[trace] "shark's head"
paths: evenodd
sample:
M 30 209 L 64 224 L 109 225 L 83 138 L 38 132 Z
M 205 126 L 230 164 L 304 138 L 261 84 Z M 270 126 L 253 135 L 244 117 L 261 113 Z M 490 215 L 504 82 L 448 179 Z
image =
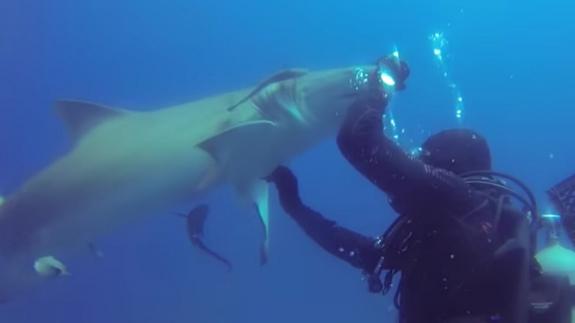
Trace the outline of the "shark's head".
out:
M 277 106 L 272 111 L 283 111 L 282 115 L 305 126 L 323 132 L 335 129 L 340 125 L 347 110 L 355 104 L 361 102 L 383 102 L 389 99 L 394 92 L 405 88 L 405 81 L 409 73 L 407 65 L 395 57 L 390 56 L 379 60 L 376 64 L 310 72 L 292 79 L 279 82 L 269 89 L 266 105 L 269 109 L 269 104 Z
M 367 100 L 380 97 L 386 94 L 383 87 L 378 82 L 376 76 L 377 67 L 375 66 L 362 66 L 322 71 L 311 73 L 306 76 L 299 79 L 296 83 L 296 102 L 302 114 L 306 116 L 306 121 L 319 125 L 331 126 L 336 125 L 341 118 L 352 105 L 363 100 Z

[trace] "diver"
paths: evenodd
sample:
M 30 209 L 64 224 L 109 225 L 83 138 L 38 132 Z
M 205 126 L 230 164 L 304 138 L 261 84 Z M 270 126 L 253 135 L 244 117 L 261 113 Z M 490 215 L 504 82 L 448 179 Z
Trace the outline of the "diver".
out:
M 386 194 L 398 217 L 383 235 L 374 239 L 341 227 L 304 204 L 300 198 L 297 179 L 287 167 L 280 166 L 265 179 L 276 185 L 282 207 L 315 242 L 328 252 L 362 270 L 366 277 L 371 292 L 388 292 L 392 286 L 394 274 L 401 273 L 395 296 L 400 323 L 489 322 L 524 323 L 528 321 L 528 304 L 529 278 L 533 269 L 533 236 L 528 215 L 535 216 L 536 206 L 533 198 L 524 198 L 504 184 L 491 170 L 491 154 L 486 140 L 476 132 L 464 129 L 446 130 L 428 138 L 422 146 L 421 155 L 416 158 L 405 152 L 383 133 L 382 116 L 393 91 L 403 90 L 409 73 L 408 65 L 396 57 L 390 56 L 379 61 L 380 72 L 392 77 L 393 81 L 382 84 L 386 90 L 377 92 L 369 100 L 355 104 L 345 116 L 337 140 L 340 151 L 353 167 Z M 512 200 L 515 196 L 521 201 L 527 211 L 520 208 Z M 387 270 L 382 283 L 379 275 Z

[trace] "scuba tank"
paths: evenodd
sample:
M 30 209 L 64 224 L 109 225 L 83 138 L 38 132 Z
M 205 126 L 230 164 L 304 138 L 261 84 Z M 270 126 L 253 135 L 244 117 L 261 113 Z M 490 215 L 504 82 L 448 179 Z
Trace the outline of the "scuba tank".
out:
M 533 295 L 547 295 L 547 300 L 542 302 L 532 301 L 533 321 L 542 322 L 570 322 L 575 323 L 575 300 L 572 295 L 575 288 L 575 251 L 567 248 L 560 242 L 560 228 L 563 227 L 570 241 L 575 244 L 575 174 L 557 184 L 547 191 L 548 196 L 554 207 L 561 215 L 549 214 L 542 216 L 542 224 L 546 240 L 544 246 L 535 256 L 540 266 L 543 275 L 533 281 Z M 547 279 L 548 283 L 538 284 L 538 280 L 541 281 Z M 556 282 L 548 282 L 554 278 Z
M 575 283 L 575 251 L 568 249 L 562 245 L 559 238 L 561 216 L 553 214 L 546 214 L 542 216 L 542 223 L 546 240 L 545 245 L 540 251 L 536 253 L 535 257 L 541 268 L 542 275 L 533 279 L 531 297 L 532 321 L 537 322 L 570 322 L 575 323 L 575 311 L 572 306 L 573 302 L 570 296 L 571 292 Z
M 535 256 L 541 266 L 544 273 L 564 275 L 568 277 L 571 284 L 575 286 L 575 251 L 566 248 L 560 243 L 559 238 L 560 216 L 553 214 L 546 214 L 542 216 L 546 239 L 546 246 L 538 252 Z

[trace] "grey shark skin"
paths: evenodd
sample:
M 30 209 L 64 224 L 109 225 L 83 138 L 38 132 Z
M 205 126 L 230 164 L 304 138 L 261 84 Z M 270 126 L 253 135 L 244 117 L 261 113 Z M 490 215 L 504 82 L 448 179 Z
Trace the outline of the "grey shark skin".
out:
M 73 137 L 74 145 L 71 150 L 29 180 L 0 206 L 0 300 L 6 300 L 42 281 L 33 268 L 34 260 L 52 254 L 61 259 L 74 250 L 82 250 L 99 235 L 148 215 L 160 214 L 191 200 L 221 184 L 232 184 L 242 196 L 256 202 L 266 233 L 269 227 L 266 186 L 259 180 L 280 164 L 324 139 L 335 134 L 347 109 L 356 101 L 369 95 L 373 89 L 366 76 L 375 72 L 375 65 L 312 72 L 292 78 L 269 83 L 254 93 L 256 87 L 179 105 L 146 112 L 113 109 L 79 101 L 65 101 L 58 103 L 57 108 Z M 249 95 L 249 99 L 236 106 L 231 112 L 227 109 Z

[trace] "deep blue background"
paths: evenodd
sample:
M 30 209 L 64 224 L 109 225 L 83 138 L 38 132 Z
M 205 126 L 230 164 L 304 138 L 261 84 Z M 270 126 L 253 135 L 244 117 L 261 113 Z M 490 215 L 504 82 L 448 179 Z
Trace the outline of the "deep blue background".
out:
M 400 128 L 406 128 L 406 143 L 413 148 L 427 135 L 442 128 L 457 126 L 453 98 L 433 58 L 429 34 L 443 30 L 449 42 L 448 70 L 464 95 L 466 107 L 464 125 L 478 129 L 491 141 L 496 168 L 521 177 L 537 192 L 545 209 L 544 189 L 575 171 L 573 144 L 575 49 L 573 45 L 575 7 L 568 0 L 407 1 L 325 1 L 279 0 L 267 1 L 131 0 L 1 0 L 0 11 L 0 192 L 8 194 L 35 172 L 68 149 L 69 141 L 51 106 L 58 98 L 79 98 L 132 109 L 151 109 L 250 85 L 279 69 L 290 67 L 324 68 L 369 63 L 397 46 L 413 68 L 408 89 L 392 103 Z M 218 264 L 190 247 L 181 219 L 165 214 L 125 227 L 98 242 L 106 257 L 97 261 L 87 253 L 67 262 L 73 276 L 44 286 L 40 290 L 0 308 L 0 322 L 141 323 L 192 322 L 196 323 L 391 322 L 396 318 L 389 298 L 368 294 L 360 273 L 326 254 L 305 237 L 277 206 L 274 195 L 270 265 L 258 267 L 259 224 L 254 214 L 235 199 L 230 189 L 221 189 L 210 196 L 212 213 L 207 226 L 208 242 L 231 258 L 237 267 L 230 275 Z M 341 159 L 332 140 L 295 159 L 290 165 L 299 173 L 307 202 L 344 225 L 371 235 L 379 234 L 393 218 L 383 196 Z

